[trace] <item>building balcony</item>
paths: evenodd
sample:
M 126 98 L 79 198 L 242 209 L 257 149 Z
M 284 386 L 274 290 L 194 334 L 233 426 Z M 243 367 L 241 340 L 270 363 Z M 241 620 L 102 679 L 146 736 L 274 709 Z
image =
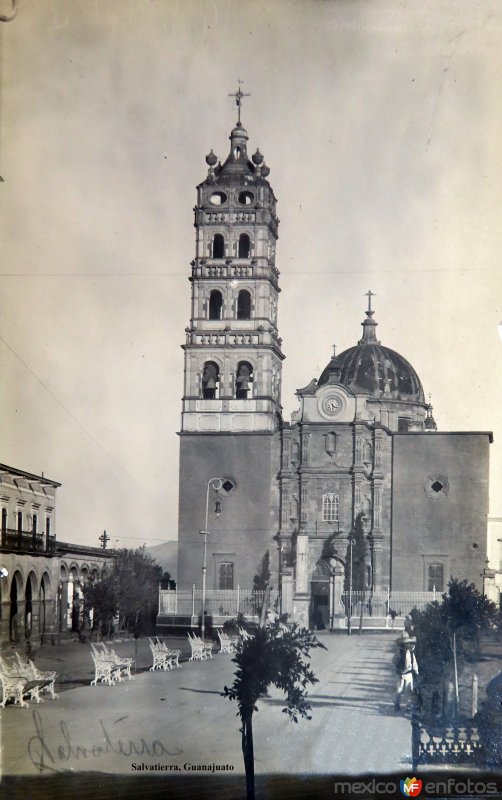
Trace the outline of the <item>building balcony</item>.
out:
M 27 553 L 53 553 L 55 550 L 56 537 L 51 535 L 47 536 L 46 534 L 26 531 L 19 531 L 14 529 L 4 528 L 1 533 L 1 539 L 0 550 L 4 551 L 15 551 Z

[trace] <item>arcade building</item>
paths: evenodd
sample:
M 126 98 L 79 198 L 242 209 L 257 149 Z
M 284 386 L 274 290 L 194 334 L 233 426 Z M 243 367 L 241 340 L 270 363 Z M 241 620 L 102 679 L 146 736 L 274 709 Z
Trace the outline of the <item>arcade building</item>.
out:
M 284 357 L 278 325 L 279 273 L 276 263 L 278 232 L 277 201 L 268 178 L 270 171 L 259 149 L 248 155 L 248 135 L 240 120 L 240 97 L 237 93 L 239 120 L 230 135 L 230 151 L 222 164 L 212 150 L 206 157 L 208 176 L 198 185 L 195 212 L 195 255 L 191 265 L 190 319 L 184 346 L 184 388 L 181 414 L 178 587 L 200 586 L 205 543 L 207 589 L 251 588 L 265 556 L 269 560 L 270 582 L 280 593 L 281 611 L 310 626 L 319 615 L 330 622 L 342 610 L 338 599 L 347 585 L 348 553 L 358 546 L 358 587 L 370 597 L 375 593 L 445 591 L 450 576 L 465 578 L 484 588 L 486 561 L 490 432 L 439 431 L 417 372 L 403 356 L 382 344 L 370 293 L 360 335 L 354 321 L 353 346 L 328 359 L 324 371 L 297 391 L 299 407 L 288 422 L 282 417 L 281 376 Z M 311 377 L 294 364 L 300 383 Z

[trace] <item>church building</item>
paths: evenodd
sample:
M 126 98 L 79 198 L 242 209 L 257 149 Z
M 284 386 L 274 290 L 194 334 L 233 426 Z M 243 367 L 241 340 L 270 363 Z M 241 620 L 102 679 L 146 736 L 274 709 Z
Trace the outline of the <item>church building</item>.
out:
M 280 592 L 280 610 L 303 624 L 334 626 L 336 616 L 344 616 L 341 598 L 349 583 L 370 598 L 379 592 L 443 592 L 450 577 L 467 578 L 483 589 L 486 560 L 490 432 L 439 432 L 417 373 L 404 357 L 381 344 L 370 291 L 362 329 L 355 345 L 331 358 L 322 373 L 297 391 L 299 407 L 289 422 L 283 419 L 281 400 L 282 343 L 278 328 L 279 272 L 275 262 L 278 233 L 277 201 L 268 179 L 270 170 L 259 150 L 248 156 L 248 135 L 240 120 L 241 91 L 236 95 L 239 118 L 230 135 L 230 151 L 222 164 L 212 150 L 206 157 L 208 175 L 197 188 L 195 257 L 191 264 L 191 321 L 186 329 L 184 387 L 181 416 L 178 586 L 200 588 L 204 563 L 208 590 L 251 588 L 265 557 L 269 563 L 270 583 Z M 295 364 L 299 384 L 310 378 Z

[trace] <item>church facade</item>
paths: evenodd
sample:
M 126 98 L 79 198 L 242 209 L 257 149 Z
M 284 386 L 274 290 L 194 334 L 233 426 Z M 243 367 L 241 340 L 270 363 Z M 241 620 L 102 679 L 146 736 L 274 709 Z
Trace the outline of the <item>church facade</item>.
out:
M 341 592 L 347 588 L 349 562 L 351 587 L 370 595 L 383 591 L 444 591 L 450 576 L 469 579 L 482 589 L 486 560 L 490 432 L 439 432 L 418 375 L 406 359 L 380 342 L 370 293 L 358 344 L 331 358 L 322 374 L 297 391 L 299 407 L 289 422 L 283 419 L 281 400 L 282 343 L 278 328 L 279 272 L 276 265 L 278 226 L 275 195 L 268 180 L 269 170 L 259 149 L 250 158 L 247 151 L 248 135 L 241 122 L 230 133 L 230 152 L 223 164 L 210 151 L 207 177 L 197 188 L 195 257 L 192 262 L 190 323 L 186 329 L 184 383 L 180 445 L 180 484 L 178 586 L 201 585 L 201 565 L 205 564 L 207 589 L 251 588 L 265 557 L 269 562 L 271 584 L 280 591 L 281 610 L 306 625 L 333 618 Z

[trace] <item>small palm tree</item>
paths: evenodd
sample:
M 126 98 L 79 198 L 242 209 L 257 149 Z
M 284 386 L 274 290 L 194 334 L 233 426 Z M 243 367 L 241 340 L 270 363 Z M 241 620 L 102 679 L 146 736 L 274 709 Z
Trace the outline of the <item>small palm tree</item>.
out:
M 225 685 L 223 696 L 238 702 L 239 708 L 238 714 L 242 720 L 241 740 L 246 776 L 247 796 L 248 800 L 254 800 L 255 794 L 254 773 L 253 716 L 258 698 L 266 692 L 271 684 L 285 692 L 285 706 L 282 710 L 296 723 L 299 717 L 311 719 L 309 712 L 311 708 L 307 700 L 306 686 L 318 680 L 303 658 L 308 658 L 311 649 L 319 647 L 326 649 L 309 631 L 296 625 L 288 629 L 278 620 L 271 624 L 258 629 L 255 636 L 239 644 L 233 661 L 237 666 L 233 684 L 230 688 Z

